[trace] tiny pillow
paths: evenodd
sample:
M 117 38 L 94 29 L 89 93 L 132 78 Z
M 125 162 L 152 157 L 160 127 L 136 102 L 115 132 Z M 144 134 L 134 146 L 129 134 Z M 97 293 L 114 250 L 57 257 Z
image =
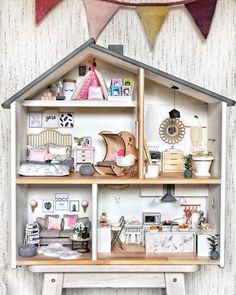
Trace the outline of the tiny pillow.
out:
M 67 155 L 68 146 L 67 148 L 67 146 L 63 146 L 59 147 L 59 146 L 57 147 L 49 146 L 49 153 L 51 153 L 53 155 Z
M 45 158 L 48 152 L 46 151 L 48 150 L 35 149 L 31 149 L 29 155 L 29 161 L 32 161 L 45 162 Z
M 68 216 L 64 217 L 64 230 L 72 230 L 75 224 L 77 223 L 78 219 L 78 215 L 66 215 Z
M 61 223 L 62 219 L 60 218 L 50 217 L 49 215 L 48 220 L 48 224 L 47 229 L 50 230 L 61 230 Z

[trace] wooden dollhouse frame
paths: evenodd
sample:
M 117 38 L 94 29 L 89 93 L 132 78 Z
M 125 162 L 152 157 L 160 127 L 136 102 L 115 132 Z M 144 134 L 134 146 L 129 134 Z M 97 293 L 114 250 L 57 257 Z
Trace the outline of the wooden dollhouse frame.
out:
M 60 287 L 76 287 L 72 280 L 78 272 L 82 272 L 82 278 L 78 287 L 85 287 L 86 273 L 94 272 L 98 275 L 94 281 L 98 283 L 104 272 L 108 278 L 108 272 L 119 273 L 121 281 L 125 273 L 136 273 L 135 281 L 126 282 L 127 287 L 139 287 L 137 277 L 142 275 L 142 280 L 147 282 L 140 286 L 169 288 L 168 294 L 176 294 L 172 285 L 178 277 L 180 282 L 179 290 L 184 294 L 182 285 L 183 279 L 182 273 L 200 270 L 200 265 L 217 265 L 224 266 L 225 204 L 226 109 L 227 106 L 234 106 L 235 101 L 195 85 L 125 56 L 113 52 L 96 44 L 95 40 L 91 39 L 85 43 L 43 74 L 3 103 L 3 108 L 11 108 L 11 223 L 12 267 L 21 266 L 29 266 L 29 271 L 46 273 L 44 289 L 49 284 L 53 294 L 57 294 L 53 285 L 53 280 L 60 280 Z M 186 186 L 191 185 L 199 186 L 207 185 L 209 193 L 208 202 L 213 202 L 218 213 L 211 217 L 218 225 L 221 239 L 220 248 L 220 261 L 215 261 L 204 258 L 190 258 L 168 257 L 168 259 L 152 258 L 153 259 L 125 258 L 118 259 L 99 257 L 97 252 L 98 194 L 100 186 L 106 184 L 126 184 L 142 186 L 148 185 L 179 184 Z M 41 110 L 47 108 L 69 110 L 90 109 L 107 112 L 111 110 L 128 110 L 132 113 L 135 123 L 136 146 L 138 150 L 138 176 L 132 178 L 105 176 L 80 177 L 74 173 L 67 177 L 24 177 L 18 176 L 19 166 L 24 154 L 27 143 L 27 132 L 26 123 L 29 110 Z M 144 179 L 144 155 L 145 119 L 144 111 L 145 101 L 145 84 L 147 80 L 167 88 L 173 85 L 177 86 L 182 94 L 200 101 L 207 105 L 208 111 L 208 139 L 213 138 L 217 140 L 217 146 L 208 141 L 209 149 L 216 155 L 213 170 L 214 176 L 208 177 L 183 178 L 183 173 L 164 174 L 157 178 Z M 27 191 L 30 186 L 54 186 L 64 186 L 74 186 L 87 185 L 91 187 L 92 201 L 92 258 L 80 260 L 60 261 L 52 259 L 45 260 L 35 259 L 27 259 L 17 256 L 17 248 L 23 239 L 23 228 L 27 220 L 25 211 L 28 206 Z M 58 80 L 90 56 L 95 57 L 110 64 L 115 68 L 120 68 L 133 74 L 137 80 L 137 99 L 130 101 L 110 101 L 106 100 L 100 101 L 44 101 L 33 98 L 52 83 Z M 36 135 L 31 137 L 30 143 L 42 144 L 41 137 Z M 115 283 L 115 276 L 111 280 L 111 287 L 118 287 L 126 285 Z M 65 140 L 69 142 L 69 137 L 62 140 L 60 134 L 57 143 L 61 144 Z M 48 131 L 47 144 L 54 133 Z M 52 137 L 52 142 L 56 141 Z M 64 283 L 62 283 L 64 273 Z

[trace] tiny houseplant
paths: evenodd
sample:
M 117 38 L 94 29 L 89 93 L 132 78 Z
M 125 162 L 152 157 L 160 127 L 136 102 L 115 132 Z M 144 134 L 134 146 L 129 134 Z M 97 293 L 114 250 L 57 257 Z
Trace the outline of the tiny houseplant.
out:
M 184 173 L 184 177 L 189 178 L 193 177 L 192 176 L 192 155 L 186 155 L 184 158 L 184 166 L 185 170 Z
M 211 249 L 210 254 L 210 258 L 214 260 L 217 260 L 219 257 L 219 251 L 218 253 L 217 248 L 219 244 L 219 236 L 217 233 L 216 235 L 212 235 L 206 239 L 209 241 L 210 251 Z

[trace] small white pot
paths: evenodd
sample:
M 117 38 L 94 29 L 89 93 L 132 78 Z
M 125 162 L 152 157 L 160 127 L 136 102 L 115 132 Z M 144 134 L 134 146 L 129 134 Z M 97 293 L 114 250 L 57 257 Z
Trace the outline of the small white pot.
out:
M 210 175 L 209 171 L 212 163 L 215 157 L 206 155 L 204 156 L 193 156 L 192 158 L 194 166 L 194 175 L 199 176 L 210 176 Z

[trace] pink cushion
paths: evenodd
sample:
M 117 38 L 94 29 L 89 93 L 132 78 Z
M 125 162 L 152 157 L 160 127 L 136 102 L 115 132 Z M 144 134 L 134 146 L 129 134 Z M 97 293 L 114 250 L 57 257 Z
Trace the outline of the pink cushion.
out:
M 75 224 L 76 224 L 78 220 L 78 216 L 76 215 L 72 215 L 70 216 L 64 217 L 64 230 L 74 229 L 73 228 Z
M 48 219 L 48 225 L 47 229 L 50 230 L 61 230 L 61 218 L 57 218 L 49 216 Z
M 47 154 L 48 153 L 46 149 L 45 150 L 43 149 L 31 149 L 30 152 L 29 157 L 29 161 L 34 161 L 45 162 L 45 158 Z
M 124 157 L 125 155 L 125 150 L 124 149 L 120 149 L 120 150 L 112 154 L 112 161 L 116 161 L 117 158 Z

